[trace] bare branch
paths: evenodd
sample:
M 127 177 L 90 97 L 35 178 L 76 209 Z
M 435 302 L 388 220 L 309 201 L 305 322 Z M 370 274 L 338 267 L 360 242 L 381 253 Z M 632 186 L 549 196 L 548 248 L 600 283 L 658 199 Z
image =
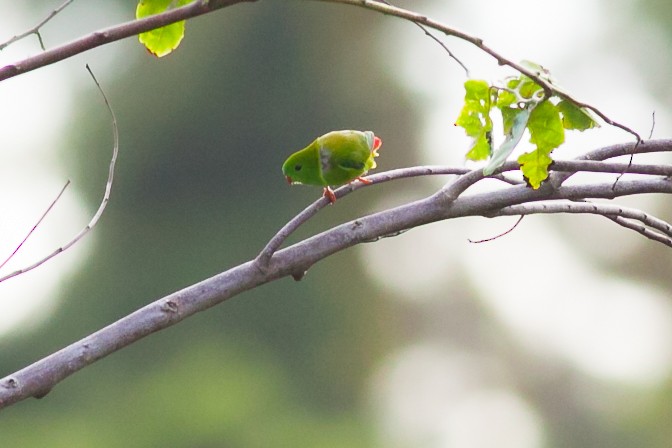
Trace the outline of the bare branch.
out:
M 5 42 L 0 44 L 0 51 L 12 44 L 32 34 L 36 35 L 43 51 L 46 51 L 42 37 L 39 30 L 49 21 L 69 5 L 74 0 L 66 0 L 63 4 L 51 11 L 45 18 L 32 28 L 28 30 L 21 34 L 15 36 Z
M 442 196 L 436 195 L 353 220 L 311 237 L 273 254 L 266 268 L 261 271 L 255 259 L 160 299 L 146 306 L 89 336 L 19 371 L 0 380 L 0 409 L 32 396 L 42 396 L 58 383 L 75 372 L 112 353 L 152 333 L 176 324 L 189 316 L 218 304 L 242 292 L 286 276 L 299 277 L 315 263 L 335 253 L 356 245 L 432 222 L 468 216 L 493 216 L 507 207 L 528 202 L 555 199 L 579 200 L 588 197 L 610 198 L 631 194 L 658 192 L 672 194 L 672 182 L 662 178 L 620 181 L 618 188 L 613 191 L 609 182 L 586 186 L 564 186 L 557 189 L 545 188 L 534 190 L 521 185 L 506 188 L 500 191 L 460 196 L 446 206 Z M 460 177 L 472 176 L 473 171 Z M 508 208 L 518 214 L 522 211 Z M 656 222 L 647 218 L 647 222 Z
M 367 176 L 368 180 L 375 184 L 403 178 L 431 175 L 463 175 L 456 181 L 445 186 L 442 191 L 446 198 L 456 198 L 470 186 L 486 177 L 482 174 L 482 170 L 478 169 L 473 171 L 465 168 L 441 166 L 422 166 L 388 171 Z M 321 197 L 291 220 L 270 240 L 255 260 L 259 268 L 263 270 L 272 256 L 289 236 L 304 223 L 314 216 L 317 212 L 330 203 L 325 198 Z M 582 171 L 589 172 L 620 173 L 628 164 L 608 163 L 591 160 L 574 160 L 572 161 L 555 161 L 552 167 L 553 171 L 574 173 Z M 629 172 L 635 174 L 664 175 L 672 175 L 672 166 L 639 164 L 630 166 Z M 521 183 L 505 177 L 500 174 L 505 171 L 518 170 L 518 164 L 513 161 L 505 164 L 496 171 L 495 178 L 514 185 Z M 340 198 L 360 188 L 368 187 L 365 183 L 353 182 L 340 188 L 335 191 L 336 197 Z M 672 151 L 672 146 L 668 145 L 659 150 Z M 647 149 L 655 149 L 660 146 L 648 146 Z
M 163 13 L 111 27 L 97 32 L 23 60 L 0 68 L 0 81 L 10 78 L 59 61 L 100 46 L 173 23 L 215 11 L 222 8 L 245 2 L 253 2 L 257 0 L 199 0 L 185 6 L 167 11 Z M 470 43 L 495 59 L 499 65 L 508 66 L 527 76 L 544 89 L 546 98 L 554 94 L 579 106 L 591 110 L 607 123 L 622 129 L 636 137 L 637 142 L 643 141 L 637 132 L 611 119 L 594 106 L 578 101 L 546 80 L 534 71 L 503 56 L 486 45 L 482 39 L 451 27 L 412 11 L 392 6 L 381 1 L 367 0 L 311 0 L 316 1 L 353 5 L 410 21 L 418 25 L 436 30 Z
M 36 223 L 27 234 L 15 249 L 0 265 L 0 270 L 16 255 L 23 245 L 28 239 L 52 209 L 58 200 L 59 200 L 70 183 L 70 180 L 67 181 L 60 191 L 56 197 L 48 207 L 43 213 Z
M 533 80 L 537 84 L 543 88 L 546 99 L 554 94 L 563 99 L 570 101 L 579 107 L 589 109 L 610 125 L 617 127 L 629 133 L 635 137 L 637 142 L 643 141 L 639 134 L 627 126 L 613 120 L 594 106 L 577 100 L 540 76 L 534 71 L 505 57 L 485 44 L 482 39 L 443 24 L 424 15 L 408 10 L 389 5 L 381 1 L 371 0 L 315 0 L 325 2 L 346 4 L 360 7 L 417 23 L 444 33 L 444 34 L 458 38 L 472 44 L 495 59 L 499 65 L 510 67 Z
M 600 161 L 586 160 L 574 160 L 570 161 L 560 160 L 555 160 L 551 166 L 551 170 L 559 172 L 569 172 L 573 173 L 582 172 L 590 172 L 613 173 L 622 174 L 627 168 L 627 174 L 657 175 L 664 176 L 672 176 L 672 166 L 668 165 L 635 164 L 619 163 L 609 163 Z
M 440 166 L 419 166 L 394 170 L 373 174 L 366 177 L 372 183 L 368 184 L 360 182 L 354 182 L 336 189 L 334 193 L 338 199 L 360 188 L 382 183 L 397 179 L 431 175 L 436 175 L 465 174 L 471 170 L 464 168 L 460 168 Z M 255 260 L 259 267 L 263 269 L 267 266 L 269 261 L 272 256 L 289 236 L 319 211 L 330 203 L 326 198 L 322 197 L 310 205 L 286 224 L 267 244 Z
M 519 215 L 524 216 L 532 214 L 556 214 L 560 213 L 581 214 L 594 214 L 604 216 L 622 226 L 636 231 L 649 238 L 672 247 L 672 225 L 641 210 L 609 204 L 589 202 L 579 202 L 555 201 L 551 202 L 545 201 L 515 205 L 502 208 L 488 216 L 504 216 Z M 636 220 L 642 224 L 631 222 Z
M 515 205 L 503 208 L 492 214 L 491 216 L 508 216 L 538 214 L 556 214 L 560 213 L 579 214 L 592 214 L 601 215 L 609 217 L 620 217 L 639 221 L 648 226 L 672 238 L 672 225 L 662 220 L 644 212 L 638 209 L 603 203 L 587 202 L 574 202 L 556 201 L 550 202 L 544 201 L 531 203 Z
M 610 120 L 593 107 L 575 101 L 533 71 L 505 58 L 484 44 L 482 40 L 415 13 L 371 0 L 312 0 L 353 5 L 404 19 L 471 43 L 494 58 L 499 64 L 508 66 L 529 77 L 541 86 L 547 96 L 555 94 L 592 110 L 608 123 L 626 130 L 637 137 L 636 143 L 618 145 L 594 151 L 579 159 L 588 163 L 565 162 L 566 173 L 554 173 L 552 180 L 536 190 L 520 185 L 508 186 L 492 193 L 463 194 L 474 184 L 485 178 L 481 170 L 447 168 L 460 175 L 431 196 L 347 222 L 281 250 L 277 250 L 290 234 L 326 204 L 325 198 L 315 202 L 274 236 L 257 258 L 169 295 L 146 306 L 89 336 L 19 371 L 0 380 L 0 409 L 29 397 L 41 397 L 68 376 L 104 357 L 155 332 L 171 326 L 196 313 L 207 309 L 256 286 L 289 276 L 299 279 L 312 265 L 333 254 L 359 244 L 398 234 L 415 227 L 438 221 L 469 216 L 499 216 L 509 212 L 520 215 L 523 204 L 532 203 L 528 211 L 542 210 L 543 203 L 555 208 L 556 201 L 582 201 L 588 198 L 614 198 L 632 194 L 655 193 L 672 194 L 672 181 L 666 177 L 649 178 L 620 181 L 615 188 L 608 182 L 585 185 L 561 185 L 576 170 L 611 172 L 623 164 L 589 162 L 640 152 L 672 151 L 672 140 L 641 143 L 635 132 Z M 64 59 L 102 45 L 225 7 L 254 0 L 199 0 L 186 6 L 157 15 L 108 28 L 19 62 L 0 68 L 0 81 Z M 669 224 L 642 212 L 619 207 L 615 209 L 600 209 L 603 215 L 658 241 L 669 235 Z M 98 210 L 87 227 L 70 242 L 52 255 L 68 248 L 82 237 L 98 221 L 109 199 L 118 147 L 118 136 L 116 119 L 107 99 L 103 94 L 113 119 L 115 142 L 105 194 Z M 375 183 L 417 175 L 441 174 L 434 168 L 428 172 L 426 167 L 419 167 L 417 173 L 411 169 L 400 170 L 399 174 L 380 173 L 367 177 Z M 495 174 L 510 184 L 515 182 L 501 176 L 502 172 L 518 169 L 518 163 L 512 161 L 504 164 Z M 336 189 L 336 197 L 341 197 L 365 185 L 355 183 Z M 631 165 L 646 174 L 662 175 L 648 165 Z M 587 214 L 590 206 L 595 210 L 595 204 L 584 205 Z M 581 208 L 564 206 L 567 211 Z M 643 223 L 637 231 L 636 222 Z M 556 171 L 564 168 L 561 162 Z
M 617 224 L 625 228 L 636 231 L 647 238 L 657 242 L 659 242 L 672 248 L 672 238 L 652 230 L 644 225 L 640 223 L 635 221 L 631 221 L 620 217 L 614 217 L 606 216 L 610 219 Z
M 256 0 L 198 0 L 185 6 L 167 11 L 163 13 L 113 26 L 90 34 L 63 45 L 51 49 L 12 64 L 0 68 L 0 81 L 46 66 L 103 45 L 113 42 L 173 23 L 201 15 L 235 4 L 256 1 Z
M 112 109 L 108 99 L 98 81 L 87 64 L 86 68 L 89 72 L 103 98 L 112 119 L 113 135 L 114 139 L 113 152 L 108 171 L 108 176 L 104 195 L 97 211 L 92 218 L 87 226 L 86 226 L 66 244 L 60 247 L 48 255 L 29 266 L 13 272 L 0 278 L 0 282 L 4 281 L 27 272 L 36 268 L 43 264 L 52 258 L 70 248 L 82 238 L 96 225 L 103 213 L 109 201 L 111 190 L 113 183 L 114 172 L 119 146 L 119 135 L 116 117 Z

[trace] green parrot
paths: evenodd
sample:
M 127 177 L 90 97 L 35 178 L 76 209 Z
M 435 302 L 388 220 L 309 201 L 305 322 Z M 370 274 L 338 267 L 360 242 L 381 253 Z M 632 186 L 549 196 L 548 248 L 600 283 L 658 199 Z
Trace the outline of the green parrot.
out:
M 358 180 L 367 184 L 371 182 L 361 177 L 377 166 L 374 158 L 378 156 L 377 150 L 381 147 L 382 141 L 370 131 L 343 130 L 330 132 L 318 138 L 305 148 L 291 155 L 284 163 L 281 169 L 289 184 L 302 184 L 323 186 L 324 196 L 333 204 L 336 198 L 331 186 L 339 186 Z

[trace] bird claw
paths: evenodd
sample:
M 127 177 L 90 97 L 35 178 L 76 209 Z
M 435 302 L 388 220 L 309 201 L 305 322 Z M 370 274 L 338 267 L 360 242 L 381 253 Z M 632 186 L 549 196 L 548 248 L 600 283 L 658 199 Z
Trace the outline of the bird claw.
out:
M 324 188 L 323 196 L 327 198 L 329 200 L 330 204 L 332 204 L 336 202 L 336 197 L 334 191 L 328 186 Z

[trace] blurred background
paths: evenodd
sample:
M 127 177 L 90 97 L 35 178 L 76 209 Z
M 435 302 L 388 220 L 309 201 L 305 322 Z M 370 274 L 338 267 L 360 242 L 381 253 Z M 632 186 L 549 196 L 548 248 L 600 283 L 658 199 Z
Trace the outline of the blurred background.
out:
M 120 351 L 67 379 L 42 400 L 26 400 L 0 413 L 1 446 L 265 447 L 278 446 L 379 447 L 668 447 L 672 441 L 672 294 L 670 249 L 594 216 L 528 216 L 513 233 L 487 244 L 469 244 L 468 239 L 489 238 L 510 228 L 517 218 L 477 218 L 435 224 L 337 254 L 314 266 L 300 283 L 286 278 L 246 293 Z M 102 198 L 113 141 L 109 115 L 84 66 L 89 62 L 106 91 L 119 120 L 121 147 L 112 199 L 98 227 L 72 249 L 28 274 L 0 283 L 0 376 L 5 376 L 89 334 L 160 297 L 253 258 L 283 224 L 321 194 L 318 188 L 287 187 L 279 169 L 286 156 L 333 129 L 372 129 L 384 139 L 378 170 L 422 164 L 462 164 L 469 142 L 453 124 L 461 106 L 465 72 L 413 24 L 358 8 L 317 2 L 278 0 L 239 5 L 187 22 L 186 38 L 176 52 L 160 60 L 149 55 L 133 37 L 0 84 L 0 258 L 7 257 L 69 178 L 73 184 L 3 274 L 26 265 L 63 244 L 88 222 Z M 648 136 L 655 110 L 654 137 L 670 137 L 672 3 L 660 0 L 550 1 L 410 0 L 397 3 L 485 39 L 486 44 L 513 60 L 528 59 L 546 66 L 568 91 Z M 431 194 L 448 179 L 413 179 L 364 189 L 324 210 L 293 237 L 294 241 L 359 216 Z M 134 2 L 74 2 L 41 31 L 47 48 L 134 17 Z M 0 0 L 0 42 L 31 27 L 62 2 Z M 570 135 L 555 157 L 567 158 L 597 147 L 631 139 L 626 133 L 604 126 L 586 134 Z M 470 46 L 448 37 L 443 40 L 470 69 L 470 76 L 494 81 L 511 74 Z M 647 196 L 618 201 L 672 220 L 672 209 L 664 198 Z M 34 37 L 0 51 L 2 65 L 41 51 Z M 641 157 L 640 162 L 664 161 L 669 158 Z

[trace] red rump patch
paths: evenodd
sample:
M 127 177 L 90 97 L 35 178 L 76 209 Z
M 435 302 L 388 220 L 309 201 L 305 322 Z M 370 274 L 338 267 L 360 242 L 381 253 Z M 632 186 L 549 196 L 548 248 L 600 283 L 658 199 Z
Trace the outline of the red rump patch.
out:
M 374 135 L 373 148 L 374 151 L 380 148 L 382 144 L 382 141 L 379 137 L 375 136 Z

